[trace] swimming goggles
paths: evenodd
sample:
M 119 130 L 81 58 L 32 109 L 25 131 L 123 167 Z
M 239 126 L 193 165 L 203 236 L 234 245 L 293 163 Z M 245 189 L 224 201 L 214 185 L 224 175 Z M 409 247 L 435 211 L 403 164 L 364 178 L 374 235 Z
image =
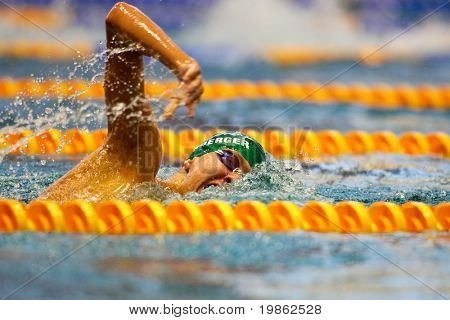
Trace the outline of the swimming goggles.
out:
M 220 162 L 227 168 L 231 171 L 233 172 L 242 174 L 242 170 L 240 168 L 240 161 L 238 157 L 232 152 L 229 150 L 218 150 L 214 152 L 216 153 Z

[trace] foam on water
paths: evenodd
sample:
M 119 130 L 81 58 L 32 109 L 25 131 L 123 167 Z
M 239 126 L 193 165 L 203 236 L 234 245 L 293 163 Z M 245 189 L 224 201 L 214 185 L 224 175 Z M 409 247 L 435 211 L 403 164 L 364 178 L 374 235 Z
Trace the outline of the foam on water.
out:
M 200 194 L 188 194 L 183 198 L 195 201 L 215 198 L 233 202 L 248 199 L 256 199 L 266 202 L 278 199 L 298 201 L 350 199 L 370 202 L 389 199 L 402 202 L 408 199 L 422 199 L 433 202 L 448 199 L 448 188 L 445 184 L 449 169 L 444 160 L 424 159 L 368 156 L 364 158 L 352 157 L 342 158 L 334 164 L 301 164 L 296 161 L 271 161 L 264 170 L 256 170 L 231 186 L 207 189 Z M 193 120 L 184 119 L 183 113 L 177 115 L 177 120 L 162 124 L 176 130 L 187 127 L 207 125 L 217 127 L 237 126 L 242 128 L 249 125 L 258 126 L 273 118 L 272 124 L 287 130 L 302 127 L 317 129 L 335 129 L 346 130 L 364 125 L 368 129 L 384 129 L 387 123 L 399 131 L 410 130 L 420 126 L 427 131 L 447 128 L 446 113 L 437 114 L 430 112 L 422 114 L 406 111 L 393 112 L 383 111 L 372 111 L 349 106 L 335 106 L 321 109 L 311 106 L 299 106 L 285 110 L 291 104 L 283 102 L 248 101 L 210 103 L 200 107 L 198 117 Z M 64 130 L 69 128 L 94 129 L 106 127 L 105 105 L 100 101 L 76 99 L 83 92 L 77 92 L 66 98 L 54 99 L 50 93 L 63 79 L 59 75 L 62 70 L 42 70 L 47 75 L 51 75 L 57 79 L 57 83 L 42 98 L 32 99 L 20 96 L 1 108 L 0 133 L 12 133 L 27 129 L 40 133 L 51 128 Z M 2 169 L 1 196 L 29 201 L 74 165 L 74 161 L 60 161 L 61 157 L 50 156 L 37 158 L 10 158 L 0 163 Z M 64 72 L 69 80 L 84 78 L 90 79 L 90 84 L 101 81 L 106 52 L 101 52 L 83 61 L 77 61 Z M 114 195 L 127 200 L 148 198 L 167 201 L 181 197 L 153 185 L 143 184 L 135 186 L 130 192 Z M 145 74 L 152 81 L 171 78 L 169 71 L 152 60 L 147 60 Z M 154 96 L 151 101 L 156 115 L 160 114 L 165 102 L 160 96 Z M 405 176 L 409 179 L 411 174 L 415 179 L 423 179 L 423 186 L 416 188 L 402 182 Z M 419 168 L 430 161 L 437 161 L 437 171 Z M 159 172 L 159 177 L 163 178 L 174 172 L 175 168 L 165 167 Z M 0 150 L 0 161 L 12 148 Z M 256 111 L 248 118 L 248 108 Z M 44 77 L 37 75 L 36 82 L 43 81 Z M 26 143 L 28 139 L 23 139 L 16 146 Z M 386 122 L 374 121 L 375 116 Z M 423 171 L 424 177 L 415 176 Z M 330 111 L 336 116 L 330 118 Z
M 378 201 L 392 201 L 398 203 L 409 201 L 421 201 L 434 204 L 444 201 L 450 201 L 450 164 L 444 159 L 395 155 L 375 155 L 345 157 L 322 163 L 313 163 L 302 164 L 294 160 L 285 161 L 271 160 L 264 168 L 256 169 L 242 179 L 226 186 L 209 188 L 200 193 L 190 193 L 180 196 L 151 183 L 142 183 L 134 186 L 125 193 L 117 193 L 115 197 L 129 201 L 144 199 L 153 199 L 167 203 L 176 199 L 192 200 L 199 203 L 209 199 L 218 199 L 232 203 L 252 199 L 268 203 L 275 200 L 285 200 L 303 204 L 311 200 L 336 202 L 350 199 L 368 204 Z M 20 199 L 27 202 L 35 198 L 49 185 L 73 167 L 80 158 L 62 160 L 61 158 L 56 161 L 53 157 L 9 157 L 0 164 L 0 197 Z M 158 178 L 163 179 L 176 171 L 178 167 L 162 167 L 158 174 Z
M 433 299 L 450 295 L 449 248 L 448 234 L 421 234 L 359 235 L 319 234 L 296 231 L 288 233 L 234 233 L 186 235 L 101 237 L 91 242 L 91 235 L 22 233 L 0 235 L 0 296 L 4 296 L 79 246 L 84 248 L 17 293 L 13 298 L 68 299 L 173 299 L 178 298 L 239 299 L 390 298 Z M 273 160 L 232 184 L 180 196 L 149 183 L 136 185 L 130 192 L 115 195 L 125 200 L 154 199 L 167 203 L 174 199 L 184 199 L 199 202 L 212 198 L 234 203 L 252 198 L 267 203 L 276 200 L 287 200 L 302 204 L 310 200 L 338 201 L 351 199 L 369 204 L 376 201 L 390 201 L 401 203 L 412 200 L 434 204 L 450 200 L 450 164 L 444 158 L 373 155 L 340 157 L 323 163 Z M 316 8 L 301 9 L 286 1 L 251 0 L 247 1 L 221 1 L 205 15 L 200 27 L 184 31 L 179 37 L 182 43 L 189 43 L 198 47 L 222 46 L 243 51 L 234 62 L 262 52 L 272 44 L 294 44 L 354 48 L 363 45 L 377 45 L 391 37 L 392 33 L 374 37 L 350 27 L 342 11 L 331 1 L 319 1 Z M 388 128 L 397 132 L 418 129 L 428 132 L 448 129 L 448 112 L 372 111 L 351 106 L 334 105 L 326 109 L 303 104 L 277 118 L 271 125 L 345 130 L 365 128 L 370 131 Z M 0 105 L 0 134 L 30 129 L 39 133 L 50 128 L 96 129 L 106 127 L 104 102 L 76 99 L 77 93 L 66 99 L 45 96 L 32 101 L 22 96 Z M 11 198 L 29 202 L 76 164 L 82 156 L 10 156 L 0 149 L 0 198 Z M 197 119 L 170 121 L 166 125 L 257 126 L 269 120 L 288 106 L 283 102 L 250 101 L 202 103 Z M 34 69 L 36 82 L 51 78 L 61 81 L 80 78 L 89 79 L 91 83 L 102 80 L 105 51 L 59 70 L 52 64 L 23 63 L 12 68 L 14 76 Z M 401 39 L 395 48 L 421 52 L 441 52 L 448 47 L 448 29 L 439 22 L 432 21 L 420 26 Z M 340 65 L 317 66 L 300 70 L 282 71 L 256 63 L 254 76 L 241 64 L 238 70 L 219 70 L 230 77 L 309 80 L 327 80 Z M 346 81 L 355 79 L 417 81 L 431 79 L 439 83 L 448 79 L 447 67 L 439 65 L 426 77 L 422 69 L 401 71 L 395 66 L 386 67 L 379 78 L 365 69 L 356 68 Z M 104 36 L 103 20 L 96 30 L 69 28 L 57 35 L 68 41 L 75 34 L 97 41 Z M 153 81 L 168 78 L 169 72 L 153 61 L 146 64 L 146 73 Z M 177 167 L 162 167 L 157 178 L 164 178 L 176 171 Z M 159 96 L 152 99 L 155 110 L 159 113 L 164 103 Z M 2 35 L 12 31 L 0 27 Z M 252 118 L 248 117 L 248 109 L 253 110 Z M 223 59 L 214 59 L 220 65 Z M 27 37 L 34 37 L 36 30 Z
M 0 164 L 7 154 L 22 145 L 26 145 L 29 139 L 50 129 L 55 128 L 63 131 L 71 128 L 84 129 L 96 129 L 106 127 L 106 106 L 93 99 L 78 99 L 86 90 L 78 90 L 67 96 L 56 94 L 61 83 L 82 78 L 88 79 L 88 88 L 98 82 L 102 82 L 104 69 L 105 59 L 108 54 L 115 54 L 131 49 L 127 48 L 111 52 L 105 51 L 92 55 L 84 60 L 76 60 L 70 65 L 60 70 L 57 64 L 50 69 L 42 69 L 39 74 L 29 74 L 37 84 L 44 83 L 47 79 L 51 79 L 55 82 L 49 86 L 41 96 L 31 98 L 22 92 L 13 99 L 0 106 L 0 134 L 17 133 L 26 130 L 33 130 L 33 134 L 22 139 L 12 146 L 0 149 Z M 6 168 L 9 175 L 17 175 L 21 176 L 20 186 L 33 179 L 33 170 L 36 166 L 49 167 L 50 163 L 56 161 L 51 156 L 35 163 L 28 161 L 16 161 L 13 166 L 7 161 Z M 145 74 L 152 79 L 160 80 L 167 79 L 172 75 L 154 60 L 148 59 L 145 68 Z M 164 102 L 157 95 L 151 98 L 154 113 L 157 117 L 162 113 Z M 19 194 L 24 191 L 19 188 L 14 188 Z M 13 193 L 10 198 L 15 198 Z M 68 90 L 74 90 L 70 86 Z

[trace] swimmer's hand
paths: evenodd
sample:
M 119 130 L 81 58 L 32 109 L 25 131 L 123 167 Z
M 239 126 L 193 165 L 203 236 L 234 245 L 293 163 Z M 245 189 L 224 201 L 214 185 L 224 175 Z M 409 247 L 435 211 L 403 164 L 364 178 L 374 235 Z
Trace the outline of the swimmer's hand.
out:
M 187 113 L 189 117 L 193 117 L 195 114 L 195 110 L 197 105 L 200 101 L 201 96 L 204 90 L 203 88 L 201 70 L 199 64 L 193 59 L 191 62 L 180 65 L 177 71 L 177 76 L 180 82 L 175 94 L 171 96 L 169 104 L 165 107 L 164 116 L 165 119 L 170 119 L 182 102 L 187 108 Z

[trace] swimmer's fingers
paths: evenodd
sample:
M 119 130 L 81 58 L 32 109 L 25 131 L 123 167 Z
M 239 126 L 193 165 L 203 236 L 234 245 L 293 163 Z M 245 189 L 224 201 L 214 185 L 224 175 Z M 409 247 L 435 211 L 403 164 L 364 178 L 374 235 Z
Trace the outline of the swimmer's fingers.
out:
M 185 104 L 187 108 L 189 118 L 190 117 L 194 117 L 195 115 L 196 107 L 199 102 L 200 102 L 201 96 L 203 92 L 203 86 L 198 86 L 200 87 L 196 87 L 194 91 L 190 93 L 188 97 L 185 101 Z
M 184 100 L 185 104 L 187 104 L 187 105 L 193 102 L 199 102 L 204 91 L 203 86 L 197 86 L 199 87 L 195 87 L 192 91 L 191 90 Z
M 195 116 L 195 107 L 200 101 L 201 96 L 204 90 L 201 84 L 201 79 L 190 85 L 186 86 L 183 82 L 180 87 L 182 93 L 171 97 L 169 104 L 165 108 L 163 117 L 166 119 L 170 119 L 176 111 L 180 105 L 181 101 L 186 105 L 187 109 L 188 116 L 191 117 Z
M 190 68 L 184 75 L 182 79 L 182 81 L 187 82 L 191 81 L 199 76 L 201 72 L 200 69 L 194 68 Z
M 196 112 L 196 107 L 198 103 L 198 101 L 194 101 L 187 104 L 186 105 L 187 109 L 187 113 L 188 117 L 194 117 Z
M 182 76 L 181 77 L 180 81 L 185 82 L 189 82 L 197 77 L 201 74 L 201 70 L 199 65 L 195 62 L 193 62 L 193 63 L 185 65 L 182 66 L 180 72 Z
M 179 106 L 180 106 L 180 99 L 176 98 L 171 98 L 170 102 L 169 103 L 166 107 L 164 111 L 164 116 L 163 114 L 164 119 L 171 119 Z M 186 107 L 187 109 L 187 113 L 189 117 L 194 117 L 195 115 L 196 107 L 197 105 L 200 101 L 200 97 L 195 98 L 197 99 L 190 99 L 185 102 Z
M 186 105 L 190 104 L 194 101 L 199 100 L 204 91 L 201 78 L 198 78 L 188 85 L 184 87 L 183 94 L 183 100 Z
M 165 107 L 164 112 L 163 118 L 166 119 L 171 119 L 173 115 L 179 106 L 180 104 L 180 99 L 177 97 L 172 97 L 170 100 L 169 104 Z
M 197 91 L 199 87 L 202 87 L 202 77 L 200 76 L 198 76 L 189 83 L 185 84 L 185 92 L 189 95 L 191 95 Z
M 194 117 L 196 112 L 196 108 L 199 102 L 200 102 L 200 98 L 198 99 L 188 103 L 186 105 L 188 112 L 187 111 L 188 117 Z
M 170 119 L 176 111 L 182 101 L 186 105 L 188 117 L 194 117 L 196 106 L 199 102 L 203 91 L 201 70 L 199 65 L 195 61 L 189 64 L 182 65 L 179 70 L 179 78 L 180 82 L 175 95 L 171 97 L 171 100 L 165 109 L 164 116 L 165 119 Z

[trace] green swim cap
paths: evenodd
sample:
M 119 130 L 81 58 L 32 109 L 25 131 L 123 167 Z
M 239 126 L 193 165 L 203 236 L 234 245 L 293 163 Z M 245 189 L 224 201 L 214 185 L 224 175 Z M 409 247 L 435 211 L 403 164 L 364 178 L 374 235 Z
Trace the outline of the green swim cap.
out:
M 205 141 L 199 146 L 189 155 L 188 159 L 201 156 L 208 153 L 223 149 L 231 149 L 239 152 L 248 162 L 252 169 L 257 164 L 265 161 L 266 158 L 264 150 L 258 142 L 247 135 L 239 132 L 223 132 L 215 135 Z

